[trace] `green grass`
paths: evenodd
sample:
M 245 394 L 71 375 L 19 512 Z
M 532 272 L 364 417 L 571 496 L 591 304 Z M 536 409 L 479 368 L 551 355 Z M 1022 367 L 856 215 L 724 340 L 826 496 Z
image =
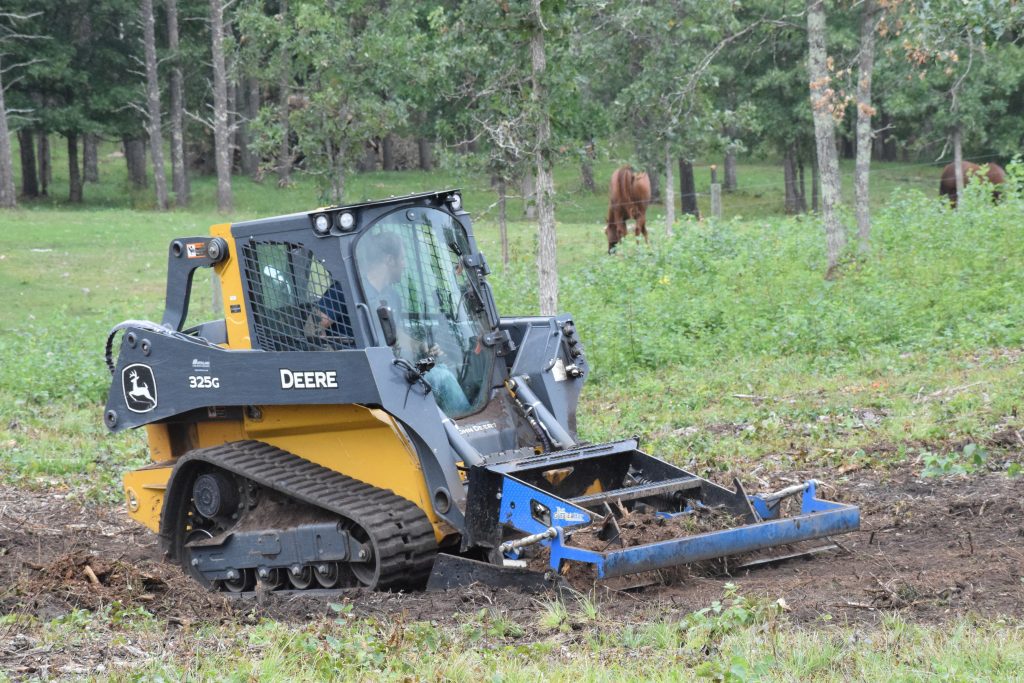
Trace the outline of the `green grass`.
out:
M 117 603 L 91 613 L 80 609 L 48 622 L 20 622 L 34 646 L 54 648 L 54 654 L 70 660 L 62 671 L 107 680 L 319 681 L 323 680 L 422 681 L 634 681 L 718 680 L 723 681 L 1010 681 L 1019 680 L 1024 662 L 1024 624 L 964 618 L 939 628 L 913 624 L 896 615 L 886 615 L 874 626 L 832 624 L 826 614 L 818 627 L 797 626 L 788 620 L 782 603 L 744 595 L 730 584 L 721 599 L 694 613 L 639 613 L 629 619 L 607 617 L 587 602 L 554 603 L 533 623 L 518 620 L 499 607 L 458 614 L 459 627 L 392 617 L 354 617 L 346 605 L 339 605 L 337 618 L 320 618 L 299 626 L 266 620 L 190 625 L 172 629 L 140 608 L 127 608 Z M 117 662 L 94 655 L 105 645 L 118 653 Z

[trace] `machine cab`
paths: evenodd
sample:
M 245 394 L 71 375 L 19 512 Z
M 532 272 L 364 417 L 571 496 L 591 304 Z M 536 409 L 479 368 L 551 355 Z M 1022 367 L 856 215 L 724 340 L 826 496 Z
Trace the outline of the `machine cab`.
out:
M 268 223 L 261 221 L 235 224 L 231 229 L 239 246 L 253 348 L 272 351 L 331 351 L 383 346 L 391 347 L 398 363 L 421 376 L 431 387 L 438 405 L 449 417 L 460 418 L 480 411 L 488 401 L 490 390 L 503 379 L 495 376 L 497 353 L 509 337 L 498 332 L 498 317 L 485 278 L 486 266 L 463 222 L 469 219 L 452 208 L 454 193 L 436 193 L 400 201 L 380 202 L 321 211 Z

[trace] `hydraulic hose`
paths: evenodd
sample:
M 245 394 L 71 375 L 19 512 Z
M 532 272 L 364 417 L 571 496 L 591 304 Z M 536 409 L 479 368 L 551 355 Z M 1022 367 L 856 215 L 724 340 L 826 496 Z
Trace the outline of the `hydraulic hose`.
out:
M 529 387 L 526 376 L 518 376 L 507 381 L 506 386 L 525 417 L 532 427 L 536 425 L 542 432 L 543 440 L 548 441 L 552 450 L 563 450 L 575 446 L 575 441 Z

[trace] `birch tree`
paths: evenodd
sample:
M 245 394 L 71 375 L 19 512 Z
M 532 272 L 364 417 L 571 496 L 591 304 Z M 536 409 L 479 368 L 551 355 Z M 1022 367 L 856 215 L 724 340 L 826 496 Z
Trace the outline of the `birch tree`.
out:
M 37 60 L 29 58 L 21 62 L 16 62 L 12 59 L 5 59 L 8 55 L 8 49 L 17 41 L 39 37 L 24 34 L 17 28 L 18 24 L 39 15 L 39 12 L 20 14 L 12 12 L 0 12 L 0 208 L 14 208 L 17 204 L 17 193 L 13 168 L 10 130 L 8 120 L 8 111 L 5 94 L 6 87 L 5 82 L 9 84 L 8 74 L 17 67 L 27 66 Z M 31 146 L 31 137 L 27 143 Z
M 175 195 L 175 204 L 179 207 L 187 207 L 190 201 L 190 189 L 184 137 L 184 88 L 180 49 L 178 10 L 177 0 L 166 0 L 166 22 L 168 45 L 170 56 L 169 107 L 171 142 L 170 149 L 172 173 L 172 188 Z
M 213 83 L 214 117 L 213 121 L 217 180 L 217 204 L 219 212 L 226 213 L 233 211 L 233 200 L 231 184 L 232 157 L 231 152 L 231 133 L 228 120 L 227 87 L 227 77 L 224 50 L 224 6 L 222 0 L 210 0 L 210 22 L 214 83 Z
M 826 19 L 824 0 L 807 0 L 808 70 L 810 85 L 810 98 L 815 134 L 821 190 L 821 205 L 827 248 L 827 263 L 826 278 L 831 279 L 835 277 L 846 242 L 845 230 L 838 212 L 841 202 L 839 172 L 835 141 L 834 122 L 835 92 L 831 85 L 826 44 Z
M 3 74 L 3 53 L 0 51 L 0 208 L 14 208 L 17 203 L 17 197 L 14 179 L 10 137 L 4 93 Z
M 149 139 L 154 172 L 154 181 L 156 194 L 157 208 L 162 211 L 168 209 L 168 194 L 164 166 L 160 92 L 157 68 L 155 28 L 155 19 L 152 0 L 141 0 L 146 79 L 146 93 Z
M 872 102 L 872 79 L 874 67 L 875 39 L 878 17 L 878 8 L 875 0 L 863 0 L 861 23 L 859 63 L 858 67 L 855 180 L 855 199 L 859 249 L 863 255 L 870 249 L 870 208 L 869 177 L 872 149 L 872 117 L 875 112 Z
M 553 200 L 554 192 L 552 173 L 551 127 L 545 79 L 547 66 L 545 47 L 545 28 L 540 0 L 531 0 L 530 23 L 530 47 L 532 84 L 531 99 L 536 128 L 534 151 L 536 174 L 535 194 L 538 214 L 538 232 L 539 236 L 537 260 L 540 315 L 556 315 L 558 305 L 558 284 L 555 217 Z

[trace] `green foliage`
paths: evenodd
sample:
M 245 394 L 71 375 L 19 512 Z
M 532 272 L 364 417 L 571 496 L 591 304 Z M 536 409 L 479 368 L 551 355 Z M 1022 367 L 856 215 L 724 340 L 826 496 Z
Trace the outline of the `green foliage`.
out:
M 729 583 L 724 587 L 722 600 L 713 601 L 710 606 L 686 615 L 682 621 L 683 637 L 683 646 L 692 651 L 708 654 L 718 650 L 723 639 L 730 635 L 750 629 L 767 631 L 774 627 L 783 610 L 781 602 L 771 602 L 750 598 L 740 594 L 737 584 Z
M 1024 255 L 1012 218 L 1021 206 L 1013 196 L 1000 206 L 990 206 L 979 187 L 959 212 L 946 211 L 937 201 L 916 193 L 902 193 L 875 218 L 876 258 L 850 267 L 844 277 L 834 282 L 822 280 L 823 245 L 815 221 L 711 222 L 682 231 L 674 238 L 660 238 L 651 249 L 632 250 L 627 256 L 600 259 L 562 276 L 564 309 L 574 312 L 599 384 L 619 381 L 639 368 L 700 367 L 730 359 L 801 356 L 824 369 L 875 349 L 906 353 L 940 348 L 959 349 L 1019 344 L 1024 338 L 1024 273 L 1017 267 Z M 498 298 L 511 313 L 524 314 L 532 284 L 530 269 L 524 265 L 497 284 Z
M 410 105 L 430 82 L 436 51 L 429 49 L 427 34 L 408 17 L 417 15 L 415 3 L 394 1 L 382 6 L 366 2 L 331 4 L 298 0 L 289 3 L 287 11 L 268 16 L 262 2 L 247 2 L 240 10 L 241 25 L 246 37 L 244 55 L 250 72 L 274 76 L 296 91 L 288 100 L 286 120 L 282 119 L 280 102 L 265 105 L 253 130 L 262 138 L 255 148 L 271 158 L 285 135 L 296 135 L 295 153 L 303 158 L 304 171 L 316 181 L 322 203 L 345 202 L 345 176 L 363 154 L 363 144 L 402 128 L 408 121 Z M 421 75 L 410 80 L 409 74 Z
M 942 455 L 926 452 L 922 453 L 922 459 L 925 465 L 922 475 L 927 477 L 954 474 L 970 474 L 984 468 L 988 460 L 988 451 L 974 443 L 970 443 L 965 445 L 961 452 Z

